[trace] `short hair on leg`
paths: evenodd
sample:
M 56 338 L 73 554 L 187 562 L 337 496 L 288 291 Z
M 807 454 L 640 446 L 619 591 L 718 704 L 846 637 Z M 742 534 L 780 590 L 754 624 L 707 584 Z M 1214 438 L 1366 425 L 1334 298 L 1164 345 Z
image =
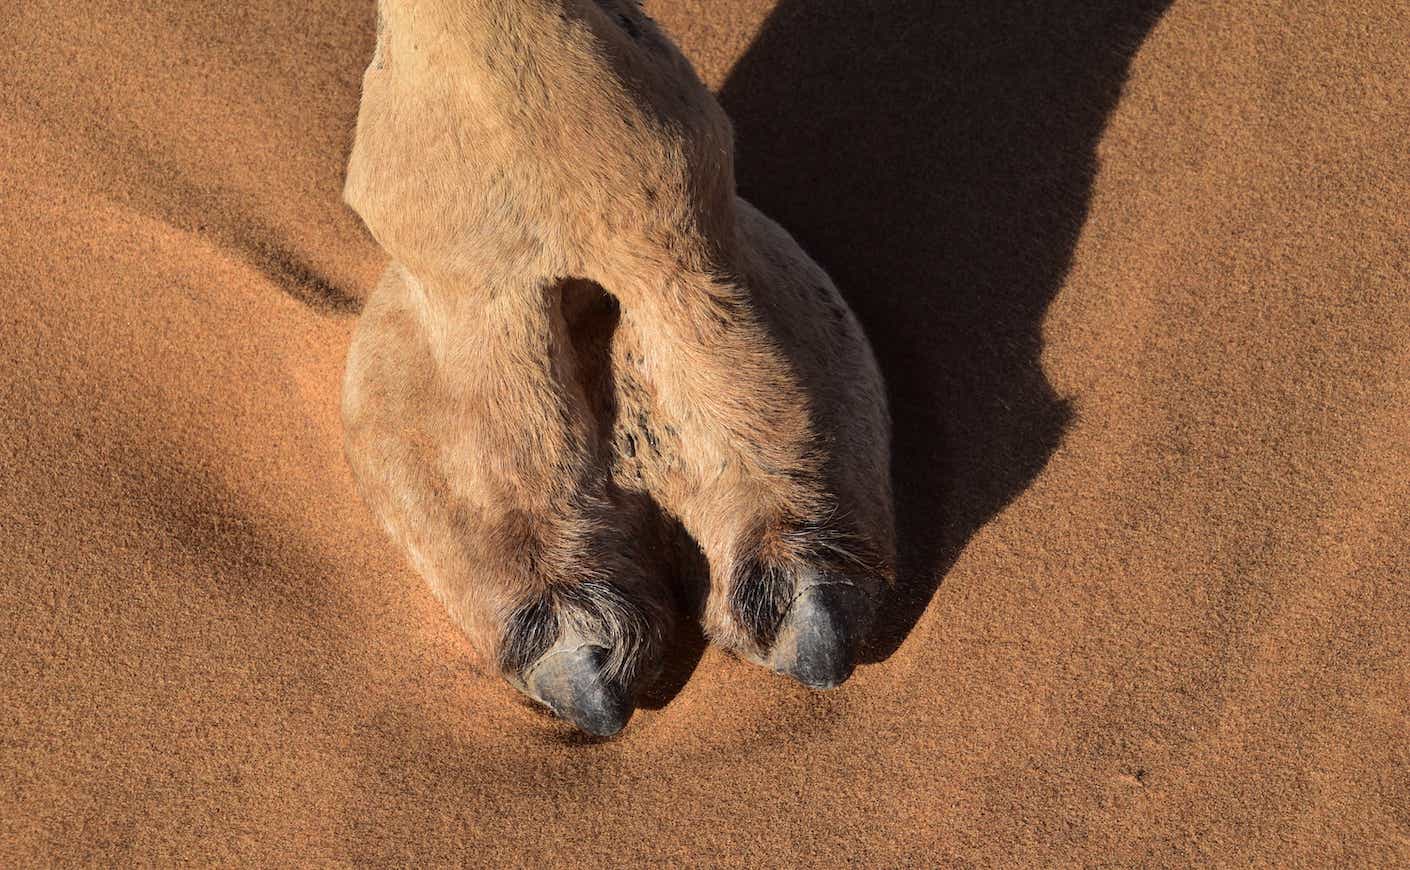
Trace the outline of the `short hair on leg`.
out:
M 506 673 L 521 677 L 566 635 L 576 635 L 587 645 L 601 646 L 608 653 L 604 665 L 604 677 L 625 685 L 631 684 L 644 651 L 660 645 L 660 620 L 615 584 L 606 580 L 591 578 L 574 583 L 552 586 L 515 608 L 507 617 L 499 664 Z

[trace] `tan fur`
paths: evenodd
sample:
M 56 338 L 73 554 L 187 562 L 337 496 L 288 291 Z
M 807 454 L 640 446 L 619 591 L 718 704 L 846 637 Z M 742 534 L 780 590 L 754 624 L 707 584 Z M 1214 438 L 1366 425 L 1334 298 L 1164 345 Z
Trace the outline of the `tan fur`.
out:
M 554 644 L 600 643 L 614 650 L 612 666 L 626 676 L 652 661 L 674 618 L 660 512 L 681 522 L 710 564 L 711 584 L 699 617 L 716 643 L 758 659 L 768 643 L 740 620 L 738 583 L 775 583 L 757 599 L 784 608 L 813 562 L 827 562 L 871 594 L 890 577 L 893 547 L 885 390 L 862 331 L 829 279 L 783 230 L 734 194 L 732 129 L 719 106 L 669 40 L 632 3 L 573 0 L 382 0 L 377 53 L 368 69 L 344 196 L 394 260 L 366 307 L 349 354 L 345 391 L 347 451 L 367 501 L 486 659 L 504 667 L 508 628 L 537 605 L 555 610 Z

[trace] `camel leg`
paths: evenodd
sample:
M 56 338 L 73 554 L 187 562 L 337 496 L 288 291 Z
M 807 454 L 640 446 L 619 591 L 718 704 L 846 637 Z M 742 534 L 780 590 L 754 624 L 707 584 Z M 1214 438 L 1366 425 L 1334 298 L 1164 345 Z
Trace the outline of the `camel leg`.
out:
M 350 432 L 365 413 L 391 421 L 350 437 L 351 452 L 402 454 L 364 463 L 362 477 L 402 481 L 409 456 L 441 457 L 411 496 L 383 483 L 365 487 L 375 506 L 479 645 L 515 649 L 513 614 L 574 612 L 570 575 L 605 579 L 624 604 L 599 617 L 554 617 L 549 645 L 577 643 L 570 629 L 636 606 L 651 637 L 670 621 L 641 545 L 642 500 L 658 504 L 697 540 L 711 567 L 701 618 L 717 642 L 814 686 L 834 685 L 849 673 L 860 623 L 889 571 L 890 525 L 884 393 L 868 346 L 825 275 L 784 232 L 735 198 L 731 131 L 723 112 L 669 39 L 626 0 L 383 0 L 378 51 L 367 72 L 345 196 L 396 262 L 385 305 L 371 305 L 359 333 L 368 348 L 399 343 L 402 353 L 360 353 L 379 388 L 349 391 Z M 593 412 L 565 350 L 571 343 L 554 294 L 573 282 L 600 285 L 620 303 L 621 325 L 611 341 L 611 420 Z M 595 637 L 580 649 L 603 647 L 611 663 L 650 644 Z M 423 555 L 428 539 L 456 538 Z M 475 421 L 498 414 L 516 425 Z M 500 659 L 533 668 L 526 655 Z M 419 434 L 397 441 L 396 426 Z M 632 455 L 633 438 L 652 449 Z

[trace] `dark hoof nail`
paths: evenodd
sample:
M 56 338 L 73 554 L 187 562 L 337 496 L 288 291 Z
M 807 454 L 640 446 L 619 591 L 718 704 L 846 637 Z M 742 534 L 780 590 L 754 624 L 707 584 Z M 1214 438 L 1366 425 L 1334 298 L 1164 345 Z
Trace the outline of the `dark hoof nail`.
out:
M 624 690 L 616 682 L 604 679 L 601 669 L 607 652 L 598 646 L 586 646 L 571 650 L 549 653 L 532 669 L 527 682 L 529 693 L 552 710 L 555 714 L 594 736 L 607 737 L 619 733 L 632 715 L 633 707 Z
M 866 598 L 856 587 L 843 584 L 822 584 L 808 587 L 796 597 L 784 617 L 770 655 L 770 664 L 776 670 L 811 688 L 824 689 L 834 688 L 844 682 L 853 672 L 857 633 L 866 617 Z

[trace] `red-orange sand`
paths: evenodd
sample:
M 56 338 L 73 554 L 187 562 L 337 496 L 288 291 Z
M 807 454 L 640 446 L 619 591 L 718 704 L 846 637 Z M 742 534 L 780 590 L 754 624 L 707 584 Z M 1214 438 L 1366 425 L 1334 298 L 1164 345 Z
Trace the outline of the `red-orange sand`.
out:
M 443 613 L 356 500 L 340 447 L 337 385 L 356 310 L 384 258 L 338 198 L 362 72 L 372 47 L 372 2 L 11 0 L 0 24 L 0 863 L 548 864 L 1405 865 L 1410 859 L 1410 16 L 1401 0 L 1201 2 L 653 0 L 647 8 L 674 33 L 737 120 L 740 185 L 830 268 L 867 326 L 891 385 L 905 575 L 869 663 L 838 692 L 816 694 L 709 649 L 669 704 L 639 712 L 620 740 L 587 744 L 475 668 Z

